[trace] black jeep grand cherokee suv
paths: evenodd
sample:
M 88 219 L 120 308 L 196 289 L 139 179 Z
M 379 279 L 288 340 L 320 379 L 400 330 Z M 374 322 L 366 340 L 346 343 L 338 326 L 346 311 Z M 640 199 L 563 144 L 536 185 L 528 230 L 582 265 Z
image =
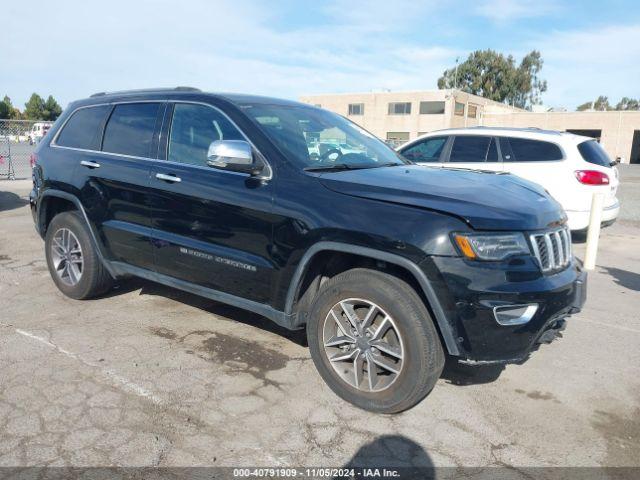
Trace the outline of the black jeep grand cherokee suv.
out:
M 256 312 L 290 329 L 306 328 L 312 357 L 322 377 L 338 395 L 360 407 L 377 412 L 397 412 L 415 405 L 432 389 L 443 368 L 445 352 L 463 362 L 476 364 L 523 361 L 539 342 L 552 340 L 567 315 L 578 312 L 584 301 L 586 279 L 571 253 L 571 244 L 563 210 L 542 188 L 509 175 L 415 166 L 366 131 L 338 115 L 296 102 L 240 95 L 215 95 L 181 87 L 175 89 L 99 94 L 71 104 L 37 148 L 31 206 L 37 229 L 45 241 L 46 258 L 54 282 L 66 296 L 81 300 L 104 293 L 117 277 L 134 275 Z M 348 144 L 349 150 L 317 149 L 319 144 Z

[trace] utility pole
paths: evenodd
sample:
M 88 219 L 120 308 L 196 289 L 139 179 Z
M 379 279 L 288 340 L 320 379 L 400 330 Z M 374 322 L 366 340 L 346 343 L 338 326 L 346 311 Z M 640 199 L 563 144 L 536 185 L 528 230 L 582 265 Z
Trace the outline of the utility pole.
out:
M 454 79 L 454 89 L 458 90 L 457 89 L 457 79 L 458 65 L 459 57 L 456 57 L 456 61 Z

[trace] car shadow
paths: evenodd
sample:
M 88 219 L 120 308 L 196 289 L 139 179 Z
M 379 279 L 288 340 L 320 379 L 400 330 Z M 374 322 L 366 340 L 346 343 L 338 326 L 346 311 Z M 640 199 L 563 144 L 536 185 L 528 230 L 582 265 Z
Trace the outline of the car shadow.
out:
M 0 211 L 6 211 L 16 209 L 28 204 L 28 201 L 22 198 L 18 195 L 12 192 L 0 191 Z
M 170 299 L 227 319 L 256 327 L 283 337 L 303 347 L 307 347 L 306 334 L 304 330 L 289 330 L 258 314 L 212 300 L 207 298 L 143 279 L 132 277 L 118 281 L 113 289 L 100 297 L 107 298 L 139 290 L 141 295 L 151 295 Z
M 640 274 L 626 270 L 610 267 L 600 267 L 601 271 L 602 271 L 610 275 L 614 280 L 616 284 L 628 289 L 636 291 L 640 291 Z
M 498 364 L 496 365 L 483 365 L 473 366 L 460 364 L 455 357 L 447 356 L 444 368 L 440 378 L 444 380 L 448 383 L 457 386 L 466 386 L 491 383 L 497 380 L 505 369 L 505 365 Z
M 344 464 L 343 469 L 379 469 L 396 470 L 399 478 L 410 478 L 431 479 L 435 478 L 435 469 L 433 461 L 425 449 L 412 440 L 402 435 L 383 435 L 361 446 L 349 461 Z M 378 476 L 376 477 L 395 476 L 381 472 L 377 475 L 373 472 L 369 472 L 369 475 L 356 475 L 356 479 L 360 476 L 365 477 Z M 344 476 L 333 478 L 346 478 Z

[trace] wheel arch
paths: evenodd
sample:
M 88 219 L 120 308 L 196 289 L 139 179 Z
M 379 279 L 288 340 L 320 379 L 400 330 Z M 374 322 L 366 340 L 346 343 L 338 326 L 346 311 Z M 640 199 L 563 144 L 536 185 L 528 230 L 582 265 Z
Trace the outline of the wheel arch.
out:
M 104 258 L 101 247 L 95 232 L 88 218 L 85 210 L 81 202 L 75 195 L 61 190 L 53 189 L 47 189 L 40 195 L 37 220 L 38 224 L 38 230 L 42 237 L 44 238 L 49 223 L 55 215 L 64 211 L 75 210 L 79 212 L 88 228 L 90 235 L 91 241 L 95 249 L 100 260 L 110 274 L 115 278 L 116 274 L 108 261 Z M 52 207 L 60 201 L 65 202 L 72 205 L 76 208 L 66 208 L 60 209 Z
M 303 285 L 314 259 L 319 255 L 332 252 L 356 255 L 375 262 L 385 262 L 403 270 L 420 288 L 422 293 L 435 317 L 436 325 L 445 344 L 447 350 L 452 356 L 460 354 L 453 332 L 431 282 L 417 264 L 406 258 L 395 254 L 366 247 L 338 242 L 325 241 L 314 244 L 306 251 L 296 269 L 287 292 L 285 307 L 285 314 L 293 318 L 298 327 L 303 323 L 294 313 L 296 303 L 301 297 Z

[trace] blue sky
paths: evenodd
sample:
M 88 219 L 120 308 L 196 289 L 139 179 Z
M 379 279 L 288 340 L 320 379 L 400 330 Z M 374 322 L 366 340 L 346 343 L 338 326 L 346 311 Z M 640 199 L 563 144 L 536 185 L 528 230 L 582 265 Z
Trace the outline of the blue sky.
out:
M 470 1 L 428 0 L 311 1 L 279 0 L 175 0 L 94 2 L 73 0 L 30 0 L 26 3 L 12 2 L 3 6 L 3 26 L 0 36 L 0 96 L 9 95 L 21 108 L 32 92 L 55 96 L 64 107 L 68 102 L 98 91 L 159 86 L 191 85 L 210 91 L 232 91 L 295 98 L 303 94 L 335 92 L 365 92 L 384 88 L 395 90 L 434 89 L 441 72 L 476 49 L 491 48 L 519 58 L 533 48 L 541 51 L 545 63 L 541 76 L 549 81 L 549 90 L 543 97 L 545 105 L 573 107 L 602 94 L 617 102 L 621 96 L 640 97 L 640 6 L 636 0 L 583 1 L 521 0 L 482 0 Z

